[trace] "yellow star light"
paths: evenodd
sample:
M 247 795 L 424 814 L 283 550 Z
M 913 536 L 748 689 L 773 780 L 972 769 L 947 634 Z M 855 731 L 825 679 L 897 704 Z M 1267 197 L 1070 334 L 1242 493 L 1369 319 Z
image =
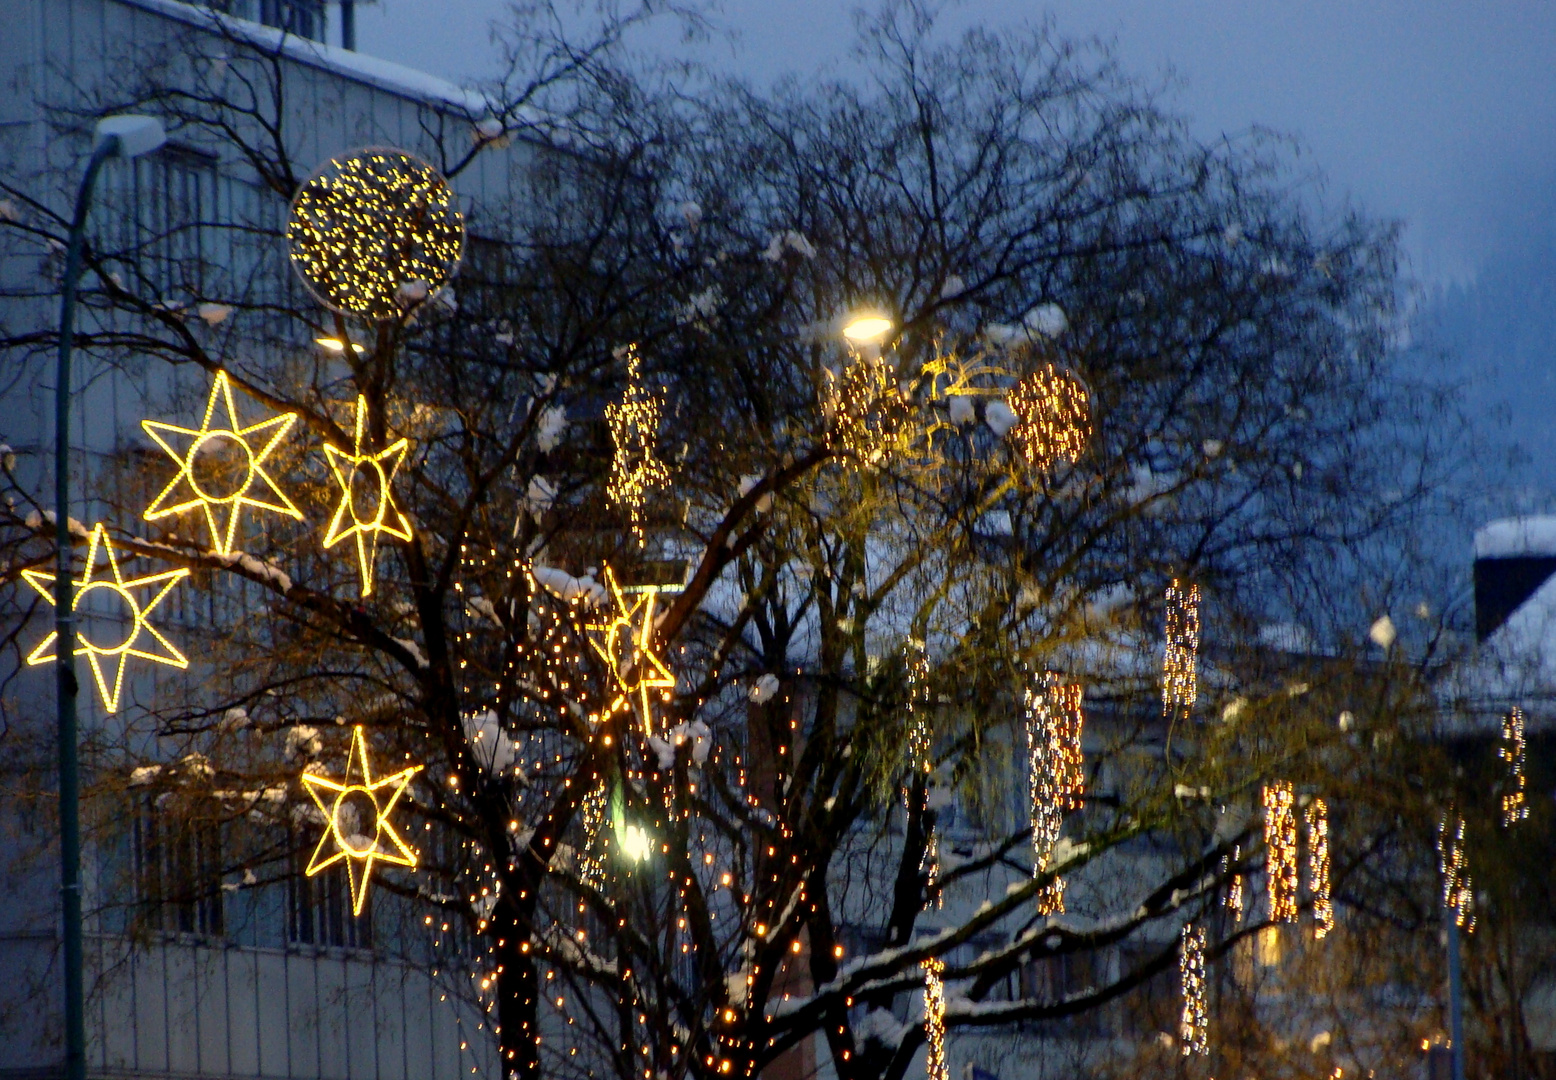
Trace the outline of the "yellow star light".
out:
M 326 818 L 327 826 L 305 871 L 311 877 L 340 861 L 345 862 L 351 888 L 354 915 L 360 915 L 365 904 L 368 882 L 375 862 L 415 868 L 418 854 L 406 844 L 388 819 L 415 774 L 423 768 L 418 764 L 376 781 L 371 774 L 362 726 L 355 726 L 344 781 L 337 782 L 310 772 L 301 774 L 305 789 Z
M 240 426 L 231 386 L 225 371 L 217 373 L 199 429 L 191 429 L 152 420 L 142 420 L 144 431 L 181 466 L 179 471 L 147 508 L 142 517 L 149 522 L 200 506 L 205 516 L 216 553 L 224 556 L 231 553 L 242 506 L 272 511 L 300 520 L 303 516 L 262 467 L 294 422 L 296 414 L 285 414 L 245 427 Z M 219 469 L 223 458 L 237 457 L 242 478 L 236 482 Z M 227 426 L 211 426 L 219 399 L 225 404 Z M 190 438 L 187 450 L 177 451 L 165 435 Z
M 410 540 L 410 523 L 393 503 L 392 481 L 408 450 L 408 440 L 402 437 L 383 451 L 363 453 L 363 444 L 367 411 L 365 398 L 359 396 L 356 403 L 354 446 L 349 454 L 328 444 L 324 448 L 330 468 L 342 491 L 341 501 L 328 527 L 323 546 L 328 549 L 348 538 L 354 538 L 359 561 L 363 597 L 371 596 L 379 535 L 385 534 L 401 540 Z
M 98 522 L 91 533 L 83 576 L 75 581 L 72 609 L 80 612 L 89 598 L 100 600 L 110 599 L 125 613 L 130 629 L 115 643 L 101 644 L 78 629 L 73 655 L 86 655 L 107 713 L 117 711 L 126 664 L 131 656 L 181 669 L 188 668 L 188 659 L 148 622 L 148 617 L 174 586 L 190 572 L 182 568 L 125 580 L 120 570 L 104 525 Z M 52 604 L 56 574 L 30 569 L 21 571 L 28 583 Z M 27 664 L 36 665 L 57 659 L 54 650 L 57 634 L 51 631 L 27 658 Z M 99 547 L 105 554 L 111 578 L 93 580 Z M 131 591 L 160 586 L 145 605 L 138 603 Z M 160 644 L 162 652 L 150 650 Z M 143 642 L 143 634 L 152 639 Z
M 676 685 L 676 677 L 654 651 L 654 609 L 658 590 L 648 589 L 640 593 L 629 606 L 611 568 L 606 565 L 603 576 L 611 597 L 611 614 L 605 622 L 588 625 L 591 646 L 607 665 L 616 688 L 615 695 L 606 712 L 608 716 L 625 707 L 632 707 L 632 699 L 636 696 L 640 720 L 646 735 L 652 735 L 652 692 L 660 689 L 665 700 Z

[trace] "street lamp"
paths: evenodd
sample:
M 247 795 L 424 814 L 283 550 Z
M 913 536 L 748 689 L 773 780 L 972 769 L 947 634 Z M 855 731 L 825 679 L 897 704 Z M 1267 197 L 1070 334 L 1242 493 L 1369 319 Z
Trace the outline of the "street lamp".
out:
M 873 310 L 854 312 L 846 317 L 842 331 L 843 337 L 856 346 L 879 345 L 894 328 L 894 322 L 882 313 Z
M 83 1080 L 85 1073 L 84 1019 L 76 698 L 78 685 L 75 674 L 71 568 L 72 554 L 69 520 L 69 415 L 72 341 L 84 229 L 98 173 L 108 158 L 135 158 L 159 148 L 166 139 L 161 121 L 141 115 L 114 115 L 100 120 L 95 130 L 93 149 L 77 194 L 69 235 L 62 291 L 55 401 L 56 445 L 55 471 L 57 718 L 59 749 L 59 800 L 62 874 L 61 887 L 63 930 L 66 1062 L 65 1080 Z

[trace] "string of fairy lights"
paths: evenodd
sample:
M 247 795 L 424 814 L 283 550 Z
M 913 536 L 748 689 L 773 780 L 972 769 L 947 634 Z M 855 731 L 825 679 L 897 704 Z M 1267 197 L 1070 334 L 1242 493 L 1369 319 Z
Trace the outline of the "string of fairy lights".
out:
M 946 1053 L 946 1003 L 943 977 L 945 966 L 944 961 L 937 957 L 927 957 L 921 963 L 924 975 L 925 1023 L 927 1053 L 926 1072 L 928 1080 L 948 1080 L 949 1071 Z
M 1184 584 L 1175 577 L 1167 588 L 1164 602 L 1165 620 L 1162 692 L 1164 714 L 1186 716 L 1196 703 L 1198 688 L 1198 651 L 1200 643 L 1200 590 L 1197 584 Z
M 1045 363 L 1016 383 L 1006 398 L 1007 405 L 1019 420 L 1008 435 L 1033 471 L 1046 472 L 1062 464 L 1073 464 L 1080 459 L 1091 437 L 1090 394 L 1085 385 L 1073 372 Z
M 922 813 L 928 810 L 928 787 L 934 768 L 929 677 L 930 666 L 925 642 L 913 639 L 908 645 L 906 662 L 909 766 L 913 782 L 903 784 L 901 792 L 905 811 Z M 938 910 L 943 908 L 945 898 L 941 888 L 940 841 L 938 826 L 930 825 L 927 831 L 921 869 L 925 877 L 926 893 Z M 915 808 L 910 800 L 914 789 L 920 790 L 920 804 Z
M 1442 903 L 1458 927 L 1472 934 L 1476 925 L 1473 884 L 1469 871 L 1465 847 L 1466 824 L 1463 818 L 1450 808 L 1444 811 L 1439 819 L 1437 834 Z
M 1293 785 L 1289 781 L 1277 780 L 1264 786 L 1262 796 L 1264 812 L 1264 841 L 1266 853 L 1266 871 L 1269 917 L 1272 922 L 1295 922 L 1298 914 L 1298 838 Z
M 1206 1001 L 1206 973 L 1205 962 L 1206 936 L 1202 926 L 1192 923 L 1184 926 L 1180 933 L 1179 964 L 1182 1005 L 1179 1029 L 1181 1052 L 1183 1056 L 1208 1055 L 1208 1013 Z
M 626 365 L 626 385 L 621 399 L 606 406 L 605 414 L 613 445 L 613 456 L 607 488 L 607 499 L 627 511 L 630 530 L 641 548 L 647 542 L 642 520 L 649 493 L 669 487 L 670 473 L 656 455 L 658 433 L 664 406 L 661 395 L 647 387 L 641 371 L 641 360 L 636 344 L 625 346 L 623 353 Z
M 1026 689 L 1025 709 L 1029 759 L 1029 787 L 1033 852 L 1032 867 L 1034 878 L 1049 873 L 1065 814 L 1081 805 L 1084 789 L 1082 686 L 1065 683 L 1056 673 L 1049 671 L 1032 681 Z M 1063 913 L 1065 882 L 1057 874 L 1037 892 L 1036 902 L 1040 915 Z
M 300 186 L 292 202 L 287 229 L 293 267 L 319 302 L 335 312 L 374 321 L 394 320 L 404 314 L 408 303 L 424 301 L 448 281 L 462 256 L 465 227 L 448 182 L 429 163 L 403 150 L 371 148 L 331 159 Z
M 840 372 L 827 368 L 822 372 L 821 409 L 827 423 L 825 436 L 828 447 L 835 453 L 857 460 L 866 465 L 878 465 L 887 458 L 909 419 L 908 403 L 899 384 L 896 369 L 888 359 L 873 350 L 852 356 Z
M 1526 798 L 1525 756 L 1526 752 L 1525 718 L 1521 708 L 1514 706 L 1502 720 L 1502 743 L 1498 750 L 1498 757 L 1507 765 L 1503 792 L 1500 802 L 1503 826 L 1509 826 L 1527 819 L 1529 811 Z
M 1327 803 L 1323 798 L 1314 796 L 1304 810 L 1309 840 L 1309 887 L 1315 923 L 1315 938 L 1322 940 L 1334 929 L 1334 911 L 1330 889 L 1330 858 L 1329 815 Z

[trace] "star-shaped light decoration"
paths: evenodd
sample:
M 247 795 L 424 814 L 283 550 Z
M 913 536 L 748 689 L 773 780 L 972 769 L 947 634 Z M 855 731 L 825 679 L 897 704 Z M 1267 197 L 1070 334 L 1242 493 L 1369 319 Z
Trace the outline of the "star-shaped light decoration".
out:
M 611 598 L 611 613 L 603 623 L 588 625 L 591 646 L 607 665 L 615 687 L 614 697 L 605 713 L 607 717 L 624 708 L 635 708 L 646 735 L 653 735 L 653 691 L 661 691 L 660 698 L 666 700 L 676 684 L 676 678 L 654 650 L 654 608 L 659 589 L 650 588 L 639 591 L 629 605 L 612 569 L 606 565 L 603 576 Z
M 402 437 L 384 450 L 364 453 L 363 446 L 367 414 L 366 399 L 359 396 L 356 403 L 353 451 L 349 454 L 326 443 L 324 448 L 330 468 L 342 491 L 341 500 L 328 527 L 323 546 L 328 549 L 349 538 L 355 539 L 361 579 L 361 596 L 366 597 L 372 594 L 377 549 L 380 533 L 402 540 L 411 539 L 410 523 L 394 504 L 392 492 L 393 479 L 408 450 L 408 440 Z
M 150 614 L 189 570 L 181 568 L 129 579 L 123 577 L 104 525 L 98 522 L 91 532 L 83 576 L 75 581 L 72 609 L 79 612 L 92 599 L 112 599 L 124 613 L 130 628 L 114 643 L 102 643 L 78 629 L 73 654 L 86 656 L 107 713 L 117 711 L 127 660 L 134 657 L 184 670 L 188 665 L 187 658 L 147 621 Z M 26 581 L 48 601 L 53 604 L 56 574 L 29 569 L 21 571 Z M 26 658 L 29 666 L 55 660 L 56 632 L 51 632 Z M 94 579 L 99 548 L 104 552 L 111 577 Z M 144 605 L 136 600 L 134 590 L 156 589 Z
M 639 353 L 635 344 L 626 346 L 623 354 L 627 364 L 627 384 L 621 401 L 606 406 L 605 413 L 614 448 L 611 471 L 607 489 L 608 498 L 628 511 L 630 528 L 642 548 L 646 541 L 643 525 L 643 513 L 648 493 L 669 486 L 669 469 L 656 457 L 655 448 L 663 407 L 662 396 L 646 386 L 641 374 Z
M 306 789 L 328 823 L 305 872 L 310 877 L 344 860 L 351 888 L 354 915 L 361 915 L 374 862 L 415 868 L 419 857 L 394 828 L 388 818 L 414 776 L 423 766 L 415 765 L 375 780 L 371 774 L 362 726 L 355 726 L 345 775 L 341 783 L 307 771 L 300 777 Z
M 153 420 L 142 420 L 144 431 L 180 465 L 179 471 L 144 511 L 144 519 L 150 522 L 200 506 L 208 523 L 213 547 L 220 556 L 231 554 L 242 507 L 273 511 L 301 521 L 303 515 L 266 472 L 263 465 L 296 420 L 296 414 L 283 414 L 243 428 L 239 421 L 230 382 L 225 372 L 217 373 L 199 429 L 191 429 Z M 218 401 L 225 403 L 226 426 L 212 426 Z M 238 458 L 238 470 L 226 476 L 221 472 L 222 459 Z M 175 449 L 170 437 L 189 440 L 186 450 Z

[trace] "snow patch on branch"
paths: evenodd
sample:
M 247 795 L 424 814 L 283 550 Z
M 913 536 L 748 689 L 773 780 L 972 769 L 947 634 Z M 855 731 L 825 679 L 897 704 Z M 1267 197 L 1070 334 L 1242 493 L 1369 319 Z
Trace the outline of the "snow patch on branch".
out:
M 24 520 L 26 527 L 34 531 L 41 531 L 46 524 L 52 530 L 56 524 L 56 514 L 52 511 L 31 511 Z M 70 516 L 67 520 L 67 529 L 72 537 L 81 540 L 90 540 L 91 531 L 84 524 Z
M 287 574 L 273 564 L 256 558 L 244 552 L 238 551 L 224 556 L 213 553 L 211 557 L 221 562 L 228 567 L 237 569 L 254 579 L 275 589 L 284 594 L 292 589 L 293 582 Z
M 466 737 L 477 757 L 492 775 L 504 773 L 514 762 L 516 757 L 513 742 L 501 725 L 494 712 L 488 710 L 478 715 L 463 719 L 463 726 Z
M 606 602 L 606 589 L 589 574 L 581 578 L 575 577 L 557 568 L 536 565 L 531 567 L 530 573 L 534 581 L 558 598 L 565 601 L 583 599 L 592 607 Z
M 430 664 L 420 646 L 414 640 L 399 638 L 393 638 L 394 643 L 404 649 L 411 657 L 416 666 L 422 670 L 430 669 Z
M 816 257 L 817 251 L 813 244 L 799 232 L 792 230 L 786 230 L 773 234 L 767 247 L 761 256 L 766 260 L 775 263 L 780 262 L 786 249 L 809 261 Z

